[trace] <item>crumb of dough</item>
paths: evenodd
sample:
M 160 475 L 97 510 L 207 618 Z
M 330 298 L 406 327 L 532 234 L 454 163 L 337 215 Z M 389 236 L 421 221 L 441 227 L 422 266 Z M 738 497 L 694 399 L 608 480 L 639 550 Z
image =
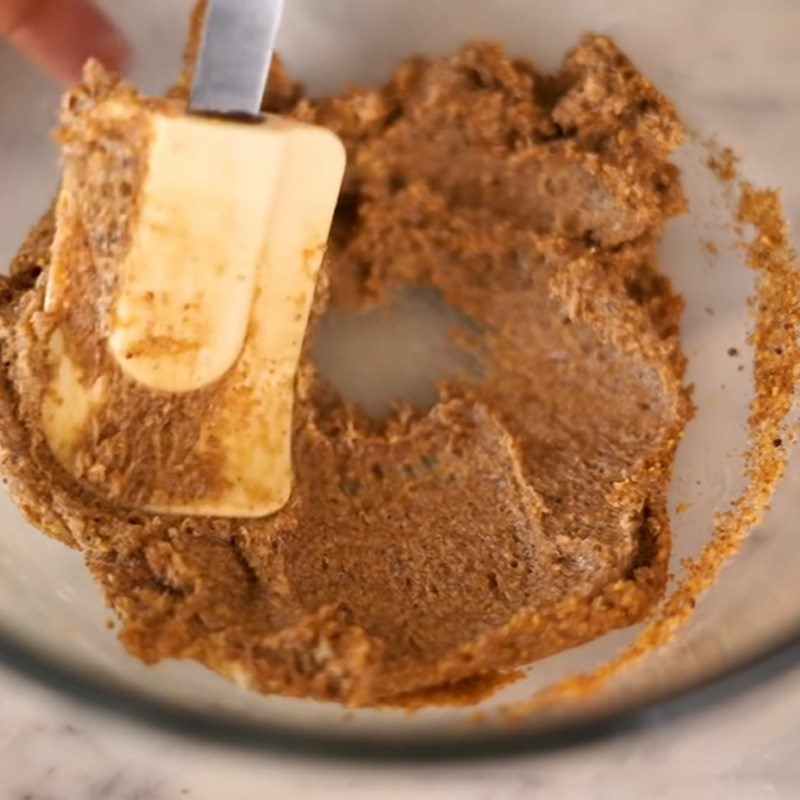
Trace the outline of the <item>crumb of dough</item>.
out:
M 741 159 L 730 147 L 717 147 L 712 150 L 709 155 L 706 164 L 720 181 L 727 183 L 733 181 L 738 175 L 738 165 Z

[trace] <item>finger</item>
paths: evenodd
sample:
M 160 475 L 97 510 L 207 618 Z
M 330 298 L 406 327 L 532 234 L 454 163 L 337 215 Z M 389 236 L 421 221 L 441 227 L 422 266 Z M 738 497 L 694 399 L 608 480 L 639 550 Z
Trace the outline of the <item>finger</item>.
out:
M 71 83 L 80 79 L 82 67 L 89 57 L 96 57 L 110 70 L 123 72 L 130 60 L 131 50 L 123 36 L 104 14 L 86 0 L 0 0 L 0 35 L 5 35 L 16 48 L 60 80 Z

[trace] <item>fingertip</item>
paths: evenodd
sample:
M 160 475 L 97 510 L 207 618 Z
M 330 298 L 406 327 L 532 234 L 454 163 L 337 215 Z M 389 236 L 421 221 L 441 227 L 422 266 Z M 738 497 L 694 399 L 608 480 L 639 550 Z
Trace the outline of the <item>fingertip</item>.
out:
M 10 40 L 17 48 L 39 64 L 53 76 L 64 82 L 75 82 L 81 79 L 83 66 L 89 58 L 95 57 L 108 69 L 122 74 L 131 67 L 133 52 L 129 42 L 107 16 L 87 0 L 76 0 L 66 3 L 61 0 L 38 0 L 35 13 L 29 13 L 12 18 L 6 30 Z
M 133 49 L 128 41 L 120 31 L 115 28 L 111 28 L 105 33 L 97 37 L 88 57 L 96 57 L 108 70 L 123 74 L 127 73 L 133 62 Z
M 77 71 L 79 77 L 88 58 L 96 58 L 106 69 L 123 75 L 132 65 L 133 51 L 128 40 L 112 21 L 103 13 L 92 5 L 80 3 L 79 15 L 75 13 L 75 6 L 73 6 L 73 24 L 70 36 L 64 36 L 62 40 L 63 46 L 70 49 L 78 64 Z

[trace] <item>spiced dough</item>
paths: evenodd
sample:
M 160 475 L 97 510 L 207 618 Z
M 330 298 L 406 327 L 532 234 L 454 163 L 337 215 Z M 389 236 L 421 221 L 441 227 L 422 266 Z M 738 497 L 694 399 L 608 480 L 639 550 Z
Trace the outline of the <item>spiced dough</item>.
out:
M 131 653 L 150 663 L 167 657 L 192 658 L 256 691 L 371 705 L 505 671 L 644 618 L 663 591 L 670 545 L 664 498 L 677 442 L 690 412 L 677 333 L 681 304 L 655 266 L 654 253 L 665 221 L 685 207 L 676 169 L 666 160 L 682 136 L 676 110 L 605 37 L 589 36 L 567 57 L 558 75 L 546 77 L 491 43 L 472 44 L 443 59 L 410 59 L 380 90 L 358 89 L 318 100 L 304 99 L 282 69 L 275 71 L 267 103 L 296 118 L 328 126 L 347 143 L 349 165 L 297 380 L 294 434 L 295 488 L 287 507 L 261 520 L 183 518 L 142 514 L 120 503 L 113 490 L 128 472 L 178 481 L 179 442 L 165 435 L 158 453 L 134 449 L 135 426 L 159 426 L 157 405 L 128 420 L 123 402 L 89 438 L 100 467 L 76 483 L 57 465 L 41 433 L 39 401 L 47 371 L 45 348 L 52 327 L 42 309 L 53 223 L 49 214 L 29 236 L 2 282 L 1 466 L 13 497 L 35 525 L 81 552 L 121 623 L 120 639 Z M 344 400 L 316 373 L 311 357 L 316 325 L 328 304 L 356 308 L 386 301 L 393 291 L 410 284 L 432 287 L 476 326 L 467 344 L 484 365 L 482 381 L 449 380 L 431 409 L 400 407 L 383 420 L 372 420 Z M 75 122 L 75 107 L 111 93 L 134 91 L 94 69 L 64 107 L 63 124 L 75 147 L 88 146 L 90 135 Z M 99 265 L 109 240 L 90 226 L 84 256 Z M 84 369 L 103 352 L 103 332 L 87 327 Z

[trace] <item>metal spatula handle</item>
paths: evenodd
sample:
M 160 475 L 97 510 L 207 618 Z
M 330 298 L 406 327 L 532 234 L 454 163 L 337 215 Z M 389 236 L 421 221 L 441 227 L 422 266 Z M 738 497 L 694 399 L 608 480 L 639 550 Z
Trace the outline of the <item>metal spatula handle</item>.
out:
M 206 16 L 191 94 L 190 107 L 193 111 L 208 113 L 258 115 L 260 109 L 284 6 L 284 0 L 211 0 Z

